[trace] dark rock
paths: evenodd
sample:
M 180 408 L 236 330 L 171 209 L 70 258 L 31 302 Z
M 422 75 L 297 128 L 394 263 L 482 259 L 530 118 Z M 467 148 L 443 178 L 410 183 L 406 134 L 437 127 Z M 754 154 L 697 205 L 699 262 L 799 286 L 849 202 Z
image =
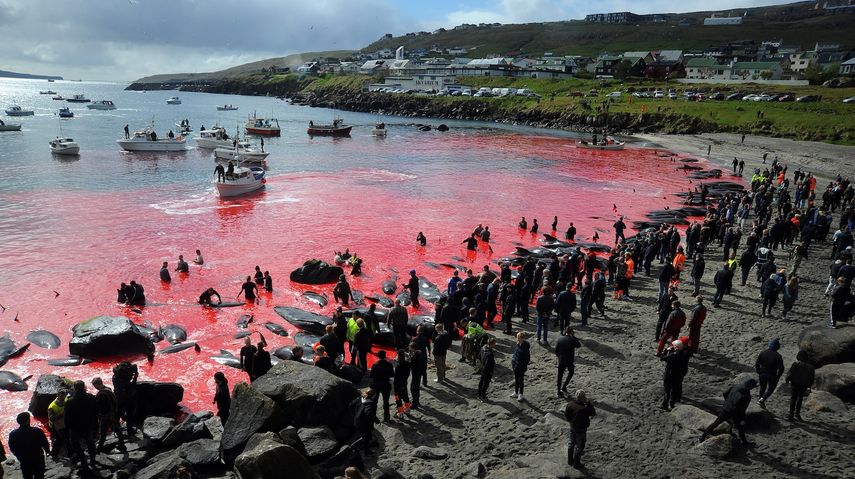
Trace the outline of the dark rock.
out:
M 47 374 L 39 377 L 28 408 L 29 412 L 38 417 L 47 417 L 47 408 L 54 399 L 61 388 L 70 392 L 72 389 L 73 382 L 66 378 L 51 374 Z
M 291 272 L 290 276 L 290 280 L 302 284 L 320 284 L 333 283 L 337 281 L 340 275 L 344 273 L 341 267 L 329 265 L 328 263 L 316 259 L 312 259 L 307 261 L 299 268 Z
M 804 401 L 804 406 L 805 408 L 815 412 L 821 412 L 844 413 L 847 409 L 846 404 L 836 396 L 826 391 L 818 390 L 812 390 L 809 396 Z
M 88 357 L 96 357 L 135 353 L 148 354 L 154 352 L 154 345 L 149 337 L 142 333 L 130 319 L 123 317 L 98 316 L 77 324 L 72 328 L 73 336 L 69 344 L 69 352 L 73 355 Z
M 175 425 L 175 420 L 171 418 L 156 416 L 150 416 L 145 419 L 143 425 L 143 433 L 151 439 L 152 441 L 159 442 L 163 440 Z
M 293 361 L 283 361 L 275 366 L 266 374 L 253 383 L 253 388 L 275 401 L 288 417 L 294 419 L 295 427 L 324 425 L 335 426 L 346 411 L 351 401 L 359 395 L 356 388 L 349 382 L 336 377 L 321 368 Z M 236 408 L 233 401 L 232 412 Z
M 436 127 L 437 132 L 438 131 L 443 132 L 450 130 L 448 126 L 444 124 L 441 124 Z
M 257 445 L 253 449 L 245 451 L 235 459 L 235 469 L 240 479 L 263 479 L 277 477 L 286 477 L 290 479 L 320 479 L 317 474 L 306 459 L 298 452 L 289 446 L 273 441 L 267 440 Z
M 279 432 L 279 436 L 282 443 L 291 447 L 298 451 L 301 454 L 305 456 L 306 454 L 305 446 L 303 444 L 299 436 L 298 429 L 292 426 L 289 426 Z
M 258 446 L 261 442 L 266 441 L 271 441 L 283 443 L 283 442 L 278 434 L 273 432 L 267 431 L 269 432 L 257 433 L 252 435 L 247 441 L 246 445 L 244 446 L 244 450 L 250 450 Z
M 200 439 L 180 445 L 179 456 L 196 469 L 214 469 L 223 465 L 220 460 L 219 443 L 212 439 Z
M 239 383 L 234 387 L 229 419 L 225 425 L 221 441 L 221 454 L 224 460 L 228 463 L 232 462 L 242 451 L 248 439 L 255 433 L 280 430 L 287 424 L 288 418 L 281 408 L 272 400 L 245 383 Z M 292 360 L 286 363 L 294 363 Z
M 413 450 L 412 455 L 418 458 L 430 460 L 439 460 L 444 459 L 448 457 L 448 453 L 444 449 L 438 448 L 433 448 L 426 446 L 419 446 Z
M 169 415 L 175 413 L 178 405 L 183 399 L 184 389 L 180 384 L 167 382 L 141 381 L 137 383 L 137 399 L 139 407 L 148 415 Z
M 355 386 L 358 386 L 362 381 L 364 376 L 362 370 L 358 367 L 353 365 L 347 364 L 343 364 L 341 368 L 337 370 L 336 375 L 341 378 L 350 382 Z
M 314 428 L 301 428 L 298 432 L 299 437 L 305 448 L 307 459 L 313 464 L 317 463 L 333 454 L 338 449 L 338 443 L 332 430 L 326 426 Z
M 822 367 L 816 370 L 815 385 L 816 389 L 827 391 L 833 394 L 843 400 L 851 403 L 855 402 L 855 363 L 847 363 L 843 364 L 830 364 Z
M 823 325 L 812 326 L 804 329 L 799 339 L 799 349 L 806 352 L 811 363 L 818 368 L 828 364 L 835 364 L 849 362 L 855 362 L 855 325 L 841 324 L 835 329 L 828 328 Z
M 160 454 L 147 461 L 146 466 L 136 473 L 135 479 L 170 479 L 174 478 L 173 472 L 181 468 L 186 468 L 190 465 L 184 459 L 180 457 L 177 450 L 171 450 Z
M 730 434 L 720 434 L 711 437 L 693 447 L 691 451 L 704 455 L 709 456 L 713 458 L 720 459 L 726 458 L 732 456 L 739 447 L 737 440 Z
M 361 470 L 365 470 L 365 465 L 362 457 L 354 448 L 349 445 L 344 445 L 334 454 L 317 467 L 320 475 L 325 478 L 330 477 L 339 477 L 344 476 L 344 470 L 349 467 L 353 466 Z
M 202 439 L 213 439 L 203 420 L 195 415 L 191 414 L 180 424 L 172 428 L 162 440 L 162 447 L 169 449 L 174 448 L 182 444 Z
M 324 316 L 294 307 L 275 307 L 273 310 L 289 323 L 308 333 L 319 335 L 325 334 L 325 327 L 333 323 L 332 319 L 328 316 Z
M 204 420 L 204 424 L 210 435 L 212 439 L 219 442 L 221 439 L 223 430 L 223 426 L 220 418 L 216 416 L 212 417 Z

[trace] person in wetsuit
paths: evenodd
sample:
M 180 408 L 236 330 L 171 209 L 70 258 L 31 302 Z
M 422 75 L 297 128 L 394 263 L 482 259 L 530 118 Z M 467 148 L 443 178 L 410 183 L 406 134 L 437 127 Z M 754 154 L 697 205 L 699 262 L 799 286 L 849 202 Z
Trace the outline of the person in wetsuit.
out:
M 208 288 L 199 296 L 198 303 L 204 305 L 212 305 L 212 297 L 215 296 L 218 298 L 217 303 L 218 305 L 222 303 L 222 300 L 220 295 L 216 290 L 212 288 Z
M 246 280 L 242 285 L 241 290 L 236 297 L 240 297 L 242 293 L 247 301 L 253 301 L 256 299 L 258 291 L 258 286 L 253 282 L 251 277 L 247 275 Z
M 233 179 L 234 177 L 234 163 L 230 160 L 227 165 L 226 174 L 226 179 Z
M 263 282 L 265 291 L 270 292 L 274 291 L 273 290 L 272 282 L 272 278 L 269 272 L 270 271 L 265 271 L 264 273 Z
M 416 240 L 420 245 L 421 246 L 425 246 L 427 241 L 425 235 L 421 232 L 419 232 L 417 236 Z
M 259 265 L 255 266 L 254 280 L 257 285 L 263 285 L 264 283 L 264 275 L 261 270 Z
M 468 238 L 464 239 L 461 243 L 465 243 L 467 245 L 467 249 L 472 251 L 477 250 L 478 241 L 477 241 L 475 233 L 472 233 Z

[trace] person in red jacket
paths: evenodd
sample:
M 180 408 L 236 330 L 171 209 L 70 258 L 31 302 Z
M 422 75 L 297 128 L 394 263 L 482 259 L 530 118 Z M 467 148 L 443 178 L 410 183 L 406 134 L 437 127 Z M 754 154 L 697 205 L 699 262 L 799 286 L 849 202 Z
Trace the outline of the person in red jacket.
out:
M 668 317 L 660 337 L 655 355 L 660 356 L 667 341 L 677 339 L 681 330 L 685 324 L 687 318 L 685 313 L 680 307 L 681 305 L 679 299 L 672 302 L 672 311 Z
M 689 348 L 694 355 L 698 352 L 700 339 L 700 331 L 707 314 L 707 309 L 703 302 L 704 301 L 702 296 L 696 296 L 696 306 L 691 310 L 688 322 L 689 334 Z

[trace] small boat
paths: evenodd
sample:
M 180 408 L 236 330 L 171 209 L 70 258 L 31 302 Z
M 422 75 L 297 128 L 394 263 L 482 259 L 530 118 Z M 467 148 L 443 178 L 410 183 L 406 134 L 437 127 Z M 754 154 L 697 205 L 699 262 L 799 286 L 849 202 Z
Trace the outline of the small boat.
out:
M 233 111 L 238 110 L 238 107 L 230 104 L 226 104 L 221 106 L 217 106 L 217 110 L 220 111 Z
M 309 121 L 309 126 L 306 132 L 311 136 L 333 136 L 340 137 L 349 136 L 352 128 L 352 125 L 345 125 L 342 119 L 336 118 L 331 125 L 314 124 L 314 122 Z
M 0 132 L 9 131 L 20 131 L 22 125 L 20 124 L 2 123 L 4 122 L 0 121 Z
M 234 147 L 228 148 L 216 148 L 214 151 L 216 160 L 237 160 L 241 162 L 262 163 L 270 153 L 268 152 L 264 152 L 258 149 L 252 148 L 249 144 L 249 142 L 244 141 L 242 142 L 238 142 Z
M 30 116 L 34 115 L 34 110 L 27 110 L 17 105 L 12 105 L 4 111 L 9 116 Z
M 66 99 L 67 102 L 78 103 L 87 103 L 91 102 L 91 100 L 86 98 L 85 95 L 81 94 L 75 94 L 71 97 Z
M 179 97 L 175 96 L 168 98 L 166 101 L 167 104 L 174 105 L 178 105 L 182 103 Z
M 234 174 L 225 176 L 225 181 L 220 181 L 216 176 L 212 181 L 215 186 L 220 197 L 233 197 L 248 194 L 263 188 L 265 184 L 265 172 L 263 168 L 255 166 L 242 166 L 241 162 L 234 169 Z
M 80 146 L 71 138 L 57 137 L 49 142 L 50 148 L 52 153 L 60 155 L 75 155 L 79 154 Z
M 245 128 L 246 134 L 273 136 L 280 136 L 280 132 L 281 132 L 277 118 L 265 118 L 257 117 L 254 112 L 253 115 L 249 118 L 245 124 Z
M 57 95 L 53 97 L 52 96 L 52 100 L 61 100 L 59 101 L 66 100 L 61 95 Z
M 115 104 L 110 100 L 97 100 L 86 106 L 88 109 L 97 110 L 115 110 L 116 108 Z
M 234 148 L 233 140 L 226 132 L 225 128 L 218 125 L 215 125 L 209 129 L 200 130 L 199 137 L 195 139 L 197 146 L 201 148 Z
M 53 83 L 51 82 L 55 82 L 55 80 L 53 79 L 49 79 L 46 81 Z
M 51 90 L 48 90 L 44 91 L 40 91 L 39 94 L 42 95 L 55 95 L 58 93 L 56 92 Z
M 128 139 L 121 139 L 116 141 L 121 148 L 127 151 L 164 151 L 173 152 L 186 150 L 186 138 L 180 135 L 174 138 L 158 138 L 152 125 L 136 132 Z
M 584 140 L 580 140 L 577 144 L 577 148 L 589 149 L 602 150 L 623 150 L 626 142 L 619 142 L 613 138 L 609 137 L 605 139 L 605 142 L 599 142 L 595 143 Z
M 179 123 L 175 123 L 175 125 L 182 134 L 187 134 L 192 132 L 192 128 L 189 123 L 190 122 L 186 120 Z
M 387 131 L 384 123 L 381 122 L 376 124 L 374 129 L 372 131 L 372 135 L 376 137 L 384 137 L 387 135 Z
M 62 107 L 61 109 L 60 107 L 58 114 L 60 118 L 72 118 L 74 117 L 74 113 L 67 107 Z

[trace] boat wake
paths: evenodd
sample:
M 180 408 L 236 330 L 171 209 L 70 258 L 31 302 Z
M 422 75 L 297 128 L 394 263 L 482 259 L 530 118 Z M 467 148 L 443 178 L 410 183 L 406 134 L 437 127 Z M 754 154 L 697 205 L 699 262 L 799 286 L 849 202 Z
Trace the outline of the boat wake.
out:
M 360 181 L 383 183 L 394 182 L 400 182 L 418 179 L 417 175 L 408 174 L 399 172 L 394 172 L 382 169 L 359 169 L 351 171 L 349 175 L 352 179 Z

